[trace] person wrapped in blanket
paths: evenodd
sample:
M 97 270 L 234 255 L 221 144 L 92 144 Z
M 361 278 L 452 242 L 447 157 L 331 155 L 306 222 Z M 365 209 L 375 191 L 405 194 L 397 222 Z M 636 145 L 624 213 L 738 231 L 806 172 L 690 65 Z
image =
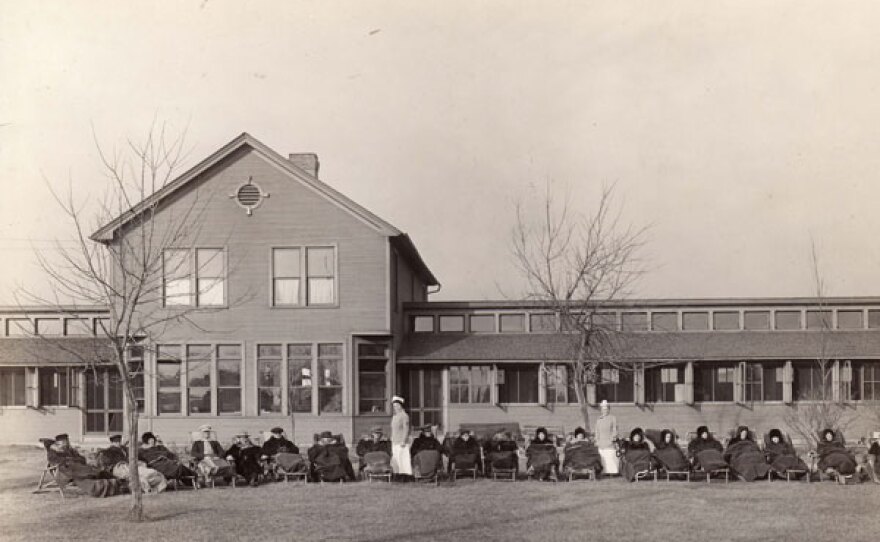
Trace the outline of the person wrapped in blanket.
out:
M 518 446 L 511 433 L 506 431 L 499 431 L 493 435 L 492 439 L 486 443 L 485 448 L 487 460 L 487 473 L 497 470 L 513 470 L 516 474 L 519 469 Z
M 178 480 L 185 485 L 192 485 L 192 481 L 195 473 L 178 459 L 177 455 L 172 452 L 159 442 L 158 437 L 151 432 L 145 432 L 141 438 L 142 444 L 138 452 L 138 459 L 144 462 L 148 467 L 156 470 L 162 474 L 167 480 Z
M 263 445 L 261 459 L 273 464 L 279 469 L 284 472 L 292 473 L 299 472 L 306 472 L 308 467 L 297 446 L 285 437 L 283 428 L 279 427 L 273 427 L 270 431 L 270 436 Z
M 598 476 L 602 470 L 602 462 L 597 446 L 587 439 L 586 431 L 583 427 L 579 427 L 574 430 L 573 440 L 567 443 L 563 451 L 564 457 L 562 466 L 562 470 L 565 475 L 578 474 L 582 474 L 591 470 Z
M 431 425 L 425 425 L 420 430 L 420 435 L 413 440 L 410 450 L 412 467 L 414 476 L 419 477 L 432 477 L 437 471 L 442 469 L 442 456 L 445 452 L 442 445 L 435 437 Z
M 479 471 L 483 470 L 479 445 L 469 429 L 462 429 L 458 437 L 453 441 L 449 451 L 449 468 L 450 472 L 455 469 L 471 469 L 475 468 Z
M 808 467 L 798 456 L 792 445 L 788 442 L 780 429 L 774 428 L 766 435 L 765 442 L 764 452 L 767 462 L 771 465 L 772 471 L 781 475 L 793 471 L 798 471 L 795 476 L 804 476 L 808 471 Z
M 244 477 L 248 484 L 252 487 L 258 487 L 260 480 L 260 476 L 263 470 L 261 462 L 262 453 L 262 449 L 254 444 L 250 439 L 249 433 L 245 430 L 236 433 L 234 442 L 225 453 L 226 460 L 233 464 L 235 473 Z
M 654 455 L 660 467 L 664 469 L 668 472 L 686 472 L 691 468 L 684 453 L 681 449 L 677 442 L 675 433 L 669 429 L 663 429 L 660 433 L 659 437 L 655 443 Z
M 202 425 L 197 430 L 202 433 L 202 438 L 193 442 L 190 454 L 196 464 L 197 469 L 203 480 L 216 477 L 221 477 L 225 480 L 227 484 L 230 484 L 235 474 L 233 466 L 229 461 L 225 459 L 223 448 L 217 440 L 213 438 L 214 434 L 211 425 Z
M 359 471 L 364 472 L 378 474 L 386 474 L 392 472 L 391 463 L 392 448 L 390 440 L 384 438 L 383 430 L 381 426 L 373 426 L 369 437 L 362 438 L 358 443 L 355 450 L 356 454 L 359 458 Z
M 692 463 L 695 470 L 701 470 L 706 472 L 710 472 L 729 467 L 722 456 L 723 448 L 722 444 L 716 440 L 709 430 L 707 426 L 701 426 L 697 428 L 696 437 L 688 445 L 688 456 Z
M 130 468 L 128 462 L 128 454 L 126 446 L 122 442 L 122 435 L 113 435 L 109 437 L 110 447 L 97 451 L 96 460 L 99 467 L 113 475 L 117 479 L 129 481 L 130 477 Z M 148 468 L 144 462 L 139 461 L 138 474 L 141 491 L 146 494 L 158 494 L 165 490 L 167 483 L 164 476 L 154 469 Z
M 539 427 L 536 431 L 535 438 L 531 440 L 526 449 L 527 467 L 530 476 L 534 476 L 537 480 L 546 481 L 556 481 L 559 464 L 558 454 L 555 445 L 548 437 L 547 429 L 543 427 Z
M 324 481 L 333 482 L 345 480 L 354 480 L 353 466 L 348 456 L 348 448 L 342 443 L 329 431 L 324 431 L 318 436 L 318 440 L 308 451 L 308 457 L 311 468 L 311 476 L 314 481 Z
M 112 474 L 93 466 L 87 464 L 85 458 L 81 455 L 70 445 L 68 434 L 58 434 L 51 443 L 47 443 L 47 459 L 49 464 L 57 468 L 56 480 L 61 488 L 71 483 L 92 497 L 108 497 L 118 494 L 122 488 L 119 480 L 113 478 Z
M 870 445 L 867 456 L 867 468 L 869 476 L 874 483 L 880 484 L 880 462 L 880 432 L 873 432 L 870 439 L 869 438 Z
M 818 464 L 819 470 L 836 479 L 841 484 L 846 484 L 845 477 L 855 474 L 856 470 L 856 460 L 854 454 L 846 448 L 842 438 L 838 439 L 833 429 L 827 428 L 820 433 L 821 438 L 817 446 Z
M 637 427 L 631 431 L 629 440 L 621 443 L 621 460 L 620 465 L 621 475 L 627 480 L 631 482 L 636 480 L 638 474 L 652 470 L 654 467 L 654 461 L 650 446 L 646 440 L 642 429 Z
M 735 434 L 728 443 L 727 448 L 723 455 L 724 460 L 728 463 L 733 473 L 743 481 L 753 481 L 757 479 L 766 478 L 770 472 L 770 467 L 764 454 L 760 449 L 755 441 L 754 435 L 746 425 L 737 427 Z

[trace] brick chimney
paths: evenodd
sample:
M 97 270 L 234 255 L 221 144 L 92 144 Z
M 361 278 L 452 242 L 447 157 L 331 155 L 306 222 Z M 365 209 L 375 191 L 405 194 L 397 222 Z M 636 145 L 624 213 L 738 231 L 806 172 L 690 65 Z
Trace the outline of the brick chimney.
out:
M 294 165 L 300 168 L 313 177 L 318 178 L 318 174 L 320 163 L 316 154 L 312 153 L 291 153 L 289 156 L 289 161 Z

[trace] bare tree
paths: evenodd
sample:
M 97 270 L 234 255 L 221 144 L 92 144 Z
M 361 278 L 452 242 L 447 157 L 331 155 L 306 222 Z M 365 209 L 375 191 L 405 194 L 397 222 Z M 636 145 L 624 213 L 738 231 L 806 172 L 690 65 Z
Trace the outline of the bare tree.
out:
M 833 390 L 835 360 L 829 351 L 833 323 L 830 311 L 825 303 L 826 295 L 825 281 L 821 271 L 818 253 L 813 239 L 811 239 L 811 269 L 814 283 L 816 312 L 819 320 L 819 328 L 816 332 L 818 341 L 816 358 L 814 362 L 818 383 L 813 382 L 810 390 L 803 390 L 798 397 L 791 397 L 796 403 L 785 413 L 784 420 L 788 427 L 806 443 L 810 443 L 814 446 L 818 443 L 819 432 L 826 428 L 843 431 L 848 423 L 846 408 L 843 404 L 844 397 L 837 395 L 845 393 L 843 389 Z
M 535 301 L 559 316 L 557 332 L 567 348 L 566 363 L 584 422 L 589 428 L 589 405 L 586 386 L 597 384 L 600 363 L 606 363 L 624 370 L 632 370 L 630 365 L 620 363 L 617 324 L 608 320 L 604 313 L 613 305 L 626 298 L 643 271 L 639 252 L 644 244 L 646 228 L 623 223 L 620 205 L 614 204 L 614 186 L 604 187 L 593 214 L 581 215 L 571 208 L 569 196 L 558 202 L 548 182 L 539 212 L 531 216 L 520 201 L 516 206 L 516 223 L 512 233 L 512 254 L 514 262 L 525 281 L 527 299 Z
M 127 428 L 131 497 L 130 520 L 144 521 L 144 514 L 137 459 L 139 410 L 136 389 L 143 370 L 129 365 L 129 353 L 132 348 L 150 348 L 169 325 L 185 321 L 197 327 L 190 317 L 196 309 L 186 302 L 172 312 L 165 309 L 167 294 L 165 277 L 177 274 L 184 262 L 166 256 L 166 250 L 171 248 L 191 250 L 198 236 L 199 217 L 205 203 L 196 194 L 191 203 L 169 207 L 159 198 L 149 198 L 171 182 L 184 155 L 185 133 L 169 136 L 165 126 L 153 123 L 143 141 L 127 140 L 123 150 L 107 153 L 95 140 L 102 166 L 109 179 L 108 189 L 96 212 L 86 212 L 82 203 L 77 201 L 72 185 L 63 193 L 51 189 L 61 211 L 69 222 L 76 243 L 58 242 L 51 252 L 37 252 L 38 263 L 53 287 L 51 295 L 38 295 L 32 292 L 23 292 L 29 300 L 75 313 L 77 304 L 105 306 L 110 314 L 109 321 L 95 330 L 108 347 L 101 358 L 70 349 L 69 353 L 78 356 L 83 365 L 93 370 L 98 366 L 108 365 L 116 369 L 123 390 Z M 96 239 L 90 233 L 110 224 L 115 224 L 110 235 Z M 59 349 L 65 349 L 64 341 L 52 341 Z

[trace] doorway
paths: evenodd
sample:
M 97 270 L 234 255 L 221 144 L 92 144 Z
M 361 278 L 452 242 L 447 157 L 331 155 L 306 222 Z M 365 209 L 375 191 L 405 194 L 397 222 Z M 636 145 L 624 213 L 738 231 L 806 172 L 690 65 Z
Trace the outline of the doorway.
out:
M 90 369 L 85 371 L 85 390 L 86 394 L 85 409 L 85 433 L 93 435 L 108 435 L 112 433 L 122 433 L 124 425 L 123 388 L 117 369 Z
M 411 425 L 414 428 L 430 424 L 439 426 L 443 425 L 443 381 L 441 368 L 425 367 L 401 367 L 401 373 L 400 387 L 407 402 Z

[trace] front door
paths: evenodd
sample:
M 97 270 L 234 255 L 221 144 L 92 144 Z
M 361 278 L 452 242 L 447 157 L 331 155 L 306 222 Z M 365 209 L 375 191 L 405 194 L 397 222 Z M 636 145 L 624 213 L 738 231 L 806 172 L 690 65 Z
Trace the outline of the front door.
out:
M 123 388 L 117 369 L 87 369 L 85 373 L 85 391 L 86 395 L 85 408 L 85 433 L 94 435 L 98 434 L 105 435 L 122 432 L 124 415 L 123 408 Z
M 402 388 L 408 407 L 411 424 L 414 428 L 425 425 L 443 425 L 443 403 L 442 368 L 425 368 L 407 367 L 402 369 Z

